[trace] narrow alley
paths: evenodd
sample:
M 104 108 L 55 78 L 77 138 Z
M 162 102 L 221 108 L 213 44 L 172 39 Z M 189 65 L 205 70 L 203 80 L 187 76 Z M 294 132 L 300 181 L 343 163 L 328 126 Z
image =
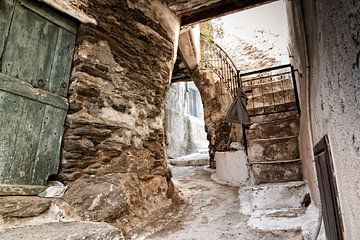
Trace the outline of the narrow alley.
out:
M 0 240 L 314 240 L 360 240 L 360 0 L 62 0 L 0 0 Z
M 210 175 L 212 174 L 210 170 L 203 166 L 196 167 L 194 166 L 186 167 L 172 167 L 173 177 L 175 184 L 183 194 L 184 198 L 188 200 L 189 207 L 182 213 L 182 217 L 175 220 L 170 220 L 168 225 L 159 231 L 145 238 L 149 240 L 157 240 L 162 239 L 167 240 L 217 240 L 221 239 L 232 240 L 301 240 L 302 236 L 299 230 L 287 231 L 257 231 L 249 228 L 246 223 L 249 217 L 240 213 L 239 188 L 219 184 L 210 179 Z

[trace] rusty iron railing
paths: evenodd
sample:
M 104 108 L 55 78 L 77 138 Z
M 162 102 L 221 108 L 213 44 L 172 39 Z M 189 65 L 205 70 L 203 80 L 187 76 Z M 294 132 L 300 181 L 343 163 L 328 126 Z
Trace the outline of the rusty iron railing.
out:
M 227 88 L 234 100 L 240 88 L 247 95 L 247 111 L 248 116 L 267 115 L 267 114 L 291 111 L 298 111 L 299 116 L 301 114 L 299 100 L 296 83 L 294 66 L 288 64 L 254 71 L 245 73 L 241 73 L 226 52 L 217 44 L 213 41 L 202 38 L 201 44 L 202 66 L 212 70 L 218 76 L 220 80 Z M 243 124 L 243 137 L 246 154 L 248 154 L 247 143 L 246 130 L 249 126 Z
M 292 65 L 288 64 L 279 66 L 268 68 L 240 74 L 242 84 L 242 88 L 248 98 L 248 112 L 249 116 L 265 115 L 269 114 L 292 111 L 298 111 L 300 116 L 300 107 L 295 76 L 295 71 Z
M 212 70 L 218 76 L 222 83 L 226 86 L 230 93 L 233 98 L 235 98 L 239 88 L 241 88 L 241 83 L 239 75 L 239 71 L 231 59 L 225 51 L 217 44 L 213 41 L 209 39 L 202 39 L 201 43 L 202 45 L 202 64 L 204 68 L 208 68 Z

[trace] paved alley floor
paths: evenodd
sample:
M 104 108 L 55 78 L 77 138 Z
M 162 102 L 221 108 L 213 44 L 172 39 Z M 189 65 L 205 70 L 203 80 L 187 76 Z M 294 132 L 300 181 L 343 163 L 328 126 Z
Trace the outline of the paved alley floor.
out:
M 226 186 L 218 184 L 210 179 L 211 173 L 204 170 L 204 167 L 173 167 L 173 180 L 178 188 L 188 200 L 190 207 L 184 211 L 182 218 L 170 219 L 168 225 L 144 239 L 150 240 L 154 239 L 189 240 L 230 240 L 236 239 L 245 240 L 301 240 L 299 233 L 289 232 L 259 232 L 249 229 L 246 224 L 248 217 L 239 213 L 239 189 L 235 187 Z

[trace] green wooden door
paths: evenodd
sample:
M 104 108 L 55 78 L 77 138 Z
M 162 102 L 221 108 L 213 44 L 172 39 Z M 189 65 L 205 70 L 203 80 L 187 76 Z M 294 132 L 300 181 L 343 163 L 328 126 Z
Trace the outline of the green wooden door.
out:
M 68 106 L 67 95 L 68 83 L 77 29 L 77 23 L 61 14 L 35 1 L 21 0 L 0 0 L 0 185 L 45 185 L 49 175 L 57 173 L 59 163 L 61 142 L 64 129 L 64 122 Z

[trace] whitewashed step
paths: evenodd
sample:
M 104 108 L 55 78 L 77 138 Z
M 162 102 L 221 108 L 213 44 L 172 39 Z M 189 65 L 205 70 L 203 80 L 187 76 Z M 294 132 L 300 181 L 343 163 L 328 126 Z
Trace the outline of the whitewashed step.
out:
M 298 208 L 302 206 L 304 199 L 308 197 L 309 191 L 308 187 L 304 181 L 296 181 L 298 182 L 278 183 L 262 184 L 260 185 L 240 188 L 239 192 L 240 200 L 240 209 L 243 214 L 251 214 L 256 211 L 261 210 L 275 210 L 289 208 Z
M 270 231 L 289 231 L 291 232 L 298 231 L 302 237 L 301 239 L 314 239 L 317 233 L 317 228 L 319 225 L 318 218 L 319 220 L 319 209 L 312 205 L 307 208 L 299 207 L 301 208 L 286 208 L 278 210 L 259 210 L 254 212 L 248 220 L 247 225 L 253 229 L 269 232 Z M 295 215 L 291 215 L 295 212 L 298 213 Z M 278 214 L 282 216 L 274 216 Z

